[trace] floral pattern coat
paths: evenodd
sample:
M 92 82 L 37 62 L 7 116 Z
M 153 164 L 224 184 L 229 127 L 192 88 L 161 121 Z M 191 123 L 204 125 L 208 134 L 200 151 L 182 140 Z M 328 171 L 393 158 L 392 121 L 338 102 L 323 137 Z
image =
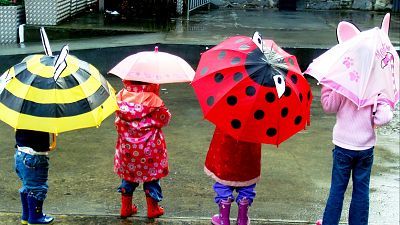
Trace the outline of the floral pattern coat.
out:
M 120 178 L 132 182 L 147 182 L 167 176 L 169 172 L 168 165 L 168 161 L 166 144 L 163 133 L 161 129 L 163 126 L 167 125 L 170 120 L 171 114 L 158 95 L 159 89 L 159 85 L 154 84 L 144 85 L 130 85 L 125 82 L 125 87 L 117 95 L 117 100 L 119 108 L 116 113 L 115 123 L 118 135 L 114 160 L 114 170 Z

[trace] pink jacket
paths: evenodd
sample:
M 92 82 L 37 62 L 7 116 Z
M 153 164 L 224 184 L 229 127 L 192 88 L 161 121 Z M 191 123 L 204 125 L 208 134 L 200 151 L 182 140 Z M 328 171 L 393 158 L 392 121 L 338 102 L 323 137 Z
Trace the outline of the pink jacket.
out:
M 393 118 L 393 113 L 389 105 L 385 103 L 378 102 L 377 105 L 375 114 L 373 114 L 373 106 L 363 107 L 359 109 L 354 103 L 342 95 L 324 86 L 321 88 L 321 102 L 324 111 L 328 113 L 336 113 L 336 123 L 333 129 L 333 143 L 336 145 L 349 150 L 366 150 L 376 145 L 376 135 L 373 127 L 385 125 Z
M 117 95 L 117 101 L 120 109 L 116 111 L 116 116 L 115 123 L 118 134 L 114 163 L 114 171 L 118 174 L 120 178 L 133 182 L 139 183 L 152 181 L 167 176 L 169 172 L 168 165 L 167 149 L 163 133 L 161 128 L 169 123 L 171 114 L 157 94 L 159 90 L 159 86 L 154 84 L 144 85 L 129 85 L 125 84 L 125 88 L 120 91 Z

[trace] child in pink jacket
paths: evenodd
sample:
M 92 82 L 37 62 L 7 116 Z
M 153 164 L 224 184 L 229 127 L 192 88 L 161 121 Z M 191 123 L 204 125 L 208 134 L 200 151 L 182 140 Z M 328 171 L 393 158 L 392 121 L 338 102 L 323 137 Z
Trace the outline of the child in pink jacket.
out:
M 115 123 L 118 134 L 114 163 L 114 170 L 122 180 L 121 184 L 118 190 L 121 194 L 121 209 L 120 214 L 123 219 L 137 212 L 137 208 L 132 202 L 133 193 L 140 183 L 143 183 L 143 188 L 145 193 L 147 205 L 147 217 L 154 218 L 164 214 L 164 209 L 157 204 L 163 197 L 159 180 L 169 174 L 168 165 L 167 151 L 165 139 L 161 128 L 169 123 L 171 115 L 159 96 L 159 85 L 147 83 L 131 81 L 124 81 L 125 86 L 117 95 L 117 101 L 119 108 L 116 113 Z
M 340 220 L 344 196 L 350 177 L 352 177 L 353 184 L 353 188 L 349 214 L 349 224 L 360 225 L 368 225 L 369 203 L 369 189 L 371 169 L 373 164 L 373 150 L 376 143 L 376 135 L 374 129 L 387 123 L 392 119 L 393 113 L 389 105 L 383 102 L 378 102 L 374 105 L 359 108 L 351 101 L 342 95 L 324 86 L 321 91 L 321 102 L 324 111 L 328 113 L 336 113 L 336 123 L 333 129 L 333 143 L 335 146 L 333 150 L 333 159 L 332 176 L 330 192 L 323 217 L 322 224 L 331 225 L 337 225 Z M 322 222 L 318 220 L 317 224 Z

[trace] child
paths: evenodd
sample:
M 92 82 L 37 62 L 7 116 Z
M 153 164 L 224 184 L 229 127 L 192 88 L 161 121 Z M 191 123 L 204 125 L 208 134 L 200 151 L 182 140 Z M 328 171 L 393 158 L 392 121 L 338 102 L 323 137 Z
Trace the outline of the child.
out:
M 168 162 L 166 145 L 163 133 L 161 129 L 163 126 L 167 125 L 170 120 L 171 115 L 159 96 L 159 85 L 125 80 L 123 82 L 125 87 L 117 94 L 117 98 L 119 109 L 116 113 L 115 123 L 118 134 L 114 164 L 114 170 L 123 181 L 117 190 L 121 193 L 121 207 L 120 214 L 121 218 L 125 218 L 133 214 L 137 213 L 137 208 L 132 202 L 133 193 L 140 183 L 143 183 L 143 188 L 145 193 L 147 205 L 147 218 L 155 218 L 164 214 L 164 209 L 157 204 L 163 199 L 162 192 L 159 179 L 168 175 Z
M 48 152 L 55 147 L 55 137 L 53 134 L 53 143 L 50 147 L 50 142 L 49 133 L 29 130 L 25 130 L 17 129 L 15 134 L 16 142 L 15 165 L 15 169 L 18 176 L 22 182 L 22 186 L 19 191 L 22 205 L 22 209 L 21 224 L 51 224 L 55 218 L 45 215 L 42 211 L 43 203 L 47 195 L 48 187 L 47 179 L 48 181 L 49 161 Z
M 337 225 L 340 220 L 344 196 L 350 177 L 352 175 L 353 189 L 348 221 L 350 225 L 368 225 L 369 203 L 369 188 L 371 169 L 373 162 L 373 150 L 376 143 L 376 136 L 374 130 L 375 126 L 380 126 L 390 122 L 393 116 L 390 106 L 382 102 L 377 102 L 377 106 L 367 106 L 359 109 L 352 101 L 332 90 L 324 86 L 321 88 L 321 101 L 324 111 L 328 113 L 336 113 L 336 123 L 333 129 L 333 143 L 335 146 L 333 150 L 333 161 L 331 187 L 322 221 L 317 221 L 317 224 L 332 225 Z
M 229 219 L 231 203 L 235 200 L 233 193 L 234 189 L 238 193 L 236 200 L 238 207 L 237 225 L 246 225 L 250 224 L 250 220 L 248 216 L 248 209 L 251 205 L 256 195 L 255 189 L 256 183 L 260 178 L 261 160 L 261 144 L 239 141 L 224 132 L 217 127 L 215 130 L 207 155 L 204 169 L 206 174 L 214 178 L 216 182 L 213 187 L 216 194 L 215 201 L 219 207 L 219 214 L 213 216 L 211 220 L 212 224 L 217 225 L 230 225 Z

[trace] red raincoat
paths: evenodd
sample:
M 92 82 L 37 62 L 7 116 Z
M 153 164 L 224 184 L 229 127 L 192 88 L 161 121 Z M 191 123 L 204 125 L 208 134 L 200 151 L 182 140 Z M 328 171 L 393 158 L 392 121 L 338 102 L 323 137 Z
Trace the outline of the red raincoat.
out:
M 206 174 L 215 179 L 216 181 L 225 185 L 239 187 L 251 185 L 255 183 L 260 179 L 261 163 L 261 143 L 255 143 L 239 141 L 235 139 L 221 130 L 216 128 L 207 154 L 204 169 Z
M 171 115 L 158 95 L 159 89 L 159 85 L 154 84 L 144 85 L 133 85 L 128 82 L 124 81 L 125 87 L 117 95 L 117 100 L 119 108 L 116 113 L 115 123 L 118 134 L 114 163 L 114 170 L 121 178 L 131 182 L 147 182 L 167 176 L 169 171 L 166 145 L 163 133 L 161 128 L 169 122 Z

